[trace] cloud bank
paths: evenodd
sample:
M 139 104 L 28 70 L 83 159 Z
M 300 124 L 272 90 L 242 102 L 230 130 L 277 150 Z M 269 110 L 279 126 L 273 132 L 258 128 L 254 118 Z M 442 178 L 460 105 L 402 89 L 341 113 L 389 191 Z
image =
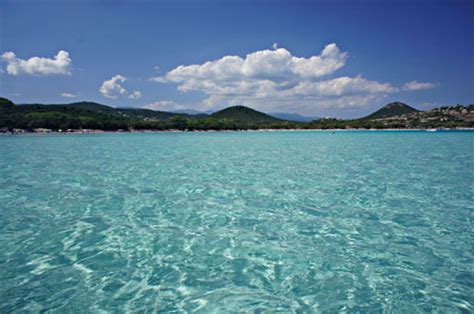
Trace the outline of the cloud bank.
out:
M 5 52 L 2 56 L 2 60 L 7 63 L 6 72 L 11 75 L 31 75 L 35 76 L 58 75 L 67 75 L 71 74 L 70 67 L 72 62 L 67 51 L 60 50 L 53 59 L 40 57 L 32 57 L 26 60 L 18 58 L 13 52 Z
M 115 99 L 119 97 L 119 96 L 126 97 L 130 99 L 137 99 L 141 98 L 141 92 L 136 90 L 130 93 L 123 87 L 123 83 L 128 79 L 121 75 L 115 75 L 110 79 L 103 82 L 99 90 L 99 91 L 103 96 L 108 98 Z
M 316 109 L 327 108 L 350 108 L 365 107 L 376 101 L 381 100 L 391 93 L 397 92 L 401 89 L 386 83 L 367 79 L 360 75 L 352 77 L 348 76 L 333 77 L 334 73 L 345 65 L 348 57 L 348 53 L 341 51 L 334 42 L 325 46 L 321 53 L 307 58 L 294 56 L 289 51 L 274 44 L 272 50 L 266 50 L 258 51 L 248 54 L 243 58 L 239 56 L 225 56 L 217 60 L 206 62 L 202 64 L 181 65 L 168 72 L 163 76 L 154 77 L 149 80 L 164 83 L 175 83 L 180 92 L 197 91 L 202 92 L 209 96 L 195 107 L 200 110 L 217 109 L 231 105 L 244 105 L 268 112 L 279 110 L 288 111 L 288 107 L 302 113 L 313 113 Z

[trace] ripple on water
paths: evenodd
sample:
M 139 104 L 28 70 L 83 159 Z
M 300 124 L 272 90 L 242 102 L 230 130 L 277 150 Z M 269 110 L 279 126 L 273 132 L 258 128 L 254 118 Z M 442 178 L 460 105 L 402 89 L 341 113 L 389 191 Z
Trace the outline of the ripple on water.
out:
M 340 132 L 336 135 L 324 132 L 228 132 L 222 133 L 148 134 L 109 134 L 105 135 L 1 137 L 0 186 L 0 312 L 94 312 L 123 310 L 133 312 L 260 312 L 474 312 L 473 200 L 473 133 L 373 132 Z

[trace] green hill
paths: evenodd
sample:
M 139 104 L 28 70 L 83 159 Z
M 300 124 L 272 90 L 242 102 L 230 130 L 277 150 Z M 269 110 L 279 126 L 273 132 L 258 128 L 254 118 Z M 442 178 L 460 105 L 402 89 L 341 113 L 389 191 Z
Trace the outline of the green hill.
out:
M 362 119 L 374 119 L 390 117 L 414 112 L 418 112 L 418 110 L 406 104 L 399 102 L 394 102 L 386 105 L 368 116 L 367 116 Z
M 115 109 L 111 107 L 97 103 L 93 102 L 88 102 L 85 101 L 81 102 L 73 103 L 66 105 L 67 106 L 71 108 L 74 108 L 86 110 L 97 112 L 106 113 L 110 113 L 114 111 Z M 65 106 L 64 105 L 58 105 L 60 106 Z
M 72 103 L 67 105 L 68 107 L 80 109 L 111 115 L 118 117 L 122 117 L 136 119 L 155 119 L 162 120 L 167 119 L 174 116 L 183 115 L 181 114 L 173 113 L 161 111 L 157 111 L 148 109 L 136 108 L 115 108 L 100 104 L 92 102 L 78 102 L 76 103 Z
M 139 108 L 115 108 L 100 104 L 92 102 L 80 102 L 67 105 L 67 106 L 96 112 L 101 113 L 112 115 L 119 117 L 123 117 L 135 119 L 155 119 L 162 120 L 167 119 L 174 116 L 182 116 L 185 114 L 174 113 L 154 110 Z
M 0 97 L 0 110 L 4 110 L 13 108 L 15 106 L 13 102 L 8 99 Z
M 131 108 L 116 108 L 116 112 L 122 116 L 131 118 L 136 119 L 146 119 L 165 120 L 177 116 L 189 116 L 186 114 L 176 113 L 146 109 L 138 108 L 137 109 Z
M 51 112 L 59 112 L 75 114 L 85 113 L 86 112 L 90 114 L 108 115 L 114 117 L 119 118 L 142 119 L 164 120 L 174 116 L 184 116 L 181 114 L 138 108 L 115 108 L 93 102 L 85 102 L 79 102 L 67 104 L 25 104 L 17 106 L 19 110 L 26 112 L 30 111 Z
M 212 118 L 219 119 L 226 119 L 231 120 L 242 123 L 253 124 L 270 123 L 274 123 L 283 122 L 283 120 L 276 118 L 266 114 L 244 106 L 233 106 L 216 112 L 211 115 Z

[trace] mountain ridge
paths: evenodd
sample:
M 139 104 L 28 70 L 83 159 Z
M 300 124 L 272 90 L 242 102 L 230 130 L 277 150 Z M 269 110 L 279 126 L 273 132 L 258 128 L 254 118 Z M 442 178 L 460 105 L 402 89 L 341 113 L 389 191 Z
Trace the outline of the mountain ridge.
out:
M 347 120 L 328 118 L 304 122 L 296 122 L 279 119 L 268 114 L 243 106 L 235 106 L 226 108 L 208 115 L 204 114 L 194 115 L 151 110 L 152 109 L 113 107 L 88 101 L 65 104 L 29 104 L 15 105 L 12 101 L 0 97 L 0 131 L 4 133 L 15 129 L 26 130 L 42 129 L 63 130 L 93 129 L 100 130 L 210 130 L 290 129 L 388 129 L 439 128 L 474 128 L 474 105 L 461 105 L 436 108 L 425 111 L 420 111 L 403 103 L 397 102 L 388 104 L 368 116 L 359 119 Z
M 29 104 L 18 104 L 17 106 L 21 108 L 29 108 L 44 111 L 51 111 L 51 109 L 56 109 L 59 111 L 68 112 L 76 110 L 82 111 L 86 111 L 126 118 L 156 119 L 163 120 L 175 116 L 182 116 L 187 114 L 176 113 L 140 108 L 133 108 L 115 107 L 88 101 L 82 101 L 65 104 L 39 104 L 35 103 Z

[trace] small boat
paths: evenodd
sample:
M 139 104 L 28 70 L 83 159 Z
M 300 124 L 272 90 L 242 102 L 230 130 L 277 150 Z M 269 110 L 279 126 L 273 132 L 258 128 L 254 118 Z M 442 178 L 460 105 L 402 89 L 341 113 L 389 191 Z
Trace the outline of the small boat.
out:
M 431 129 L 426 129 L 427 132 L 435 132 L 439 130 L 435 128 L 429 128 Z

